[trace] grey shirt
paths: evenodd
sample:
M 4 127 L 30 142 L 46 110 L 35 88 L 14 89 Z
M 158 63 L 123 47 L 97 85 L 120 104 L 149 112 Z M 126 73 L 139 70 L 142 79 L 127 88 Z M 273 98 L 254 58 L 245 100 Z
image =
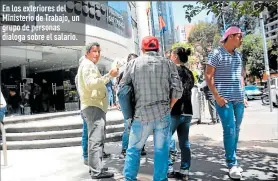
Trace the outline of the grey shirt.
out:
M 135 108 L 135 115 L 133 119 L 143 121 L 149 121 L 160 120 L 168 113 L 170 113 L 170 101 L 172 97 L 177 99 L 181 98 L 183 90 L 181 81 L 180 80 L 176 65 L 168 59 L 160 56 L 157 52 L 149 52 L 144 55 L 130 61 L 127 65 L 122 79 L 120 83 L 121 85 L 125 85 L 131 82 L 134 86 L 135 100 L 136 103 Z

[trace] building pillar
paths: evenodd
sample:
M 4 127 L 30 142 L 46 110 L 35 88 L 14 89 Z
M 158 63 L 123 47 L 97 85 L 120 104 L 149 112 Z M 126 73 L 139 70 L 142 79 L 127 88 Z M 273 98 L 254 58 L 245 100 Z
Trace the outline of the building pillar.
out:
M 137 2 L 136 3 L 136 8 L 137 18 L 137 22 L 139 38 L 139 45 L 141 45 L 142 40 L 145 36 L 149 36 L 149 30 L 152 28 L 149 28 L 149 20 L 147 14 L 148 2 L 144 2 L 141 1 Z
M 26 77 L 26 65 L 22 65 L 20 66 L 21 68 L 21 79 L 27 78 Z

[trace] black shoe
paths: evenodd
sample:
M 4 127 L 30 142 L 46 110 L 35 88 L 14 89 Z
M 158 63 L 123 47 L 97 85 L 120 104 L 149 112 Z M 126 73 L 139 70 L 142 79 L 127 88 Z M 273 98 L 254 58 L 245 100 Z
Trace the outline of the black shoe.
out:
M 178 172 L 175 174 L 176 178 L 177 178 L 183 181 L 188 181 L 189 179 L 189 175 L 187 174 L 183 174 L 179 172 Z
M 103 158 L 110 158 L 111 156 L 111 154 L 103 152 Z
M 170 178 L 175 178 L 176 177 L 176 173 L 174 171 L 172 172 L 167 173 L 167 177 Z
M 145 149 L 142 149 L 141 154 L 141 156 L 143 156 L 147 155 L 147 153 Z
M 114 177 L 114 174 L 109 172 L 102 172 L 97 176 L 91 176 L 92 179 L 96 179 L 109 178 Z
M 120 159 L 124 159 L 126 156 L 126 150 L 122 150 L 121 155 L 119 157 Z
M 105 167 L 101 169 L 101 172 L 107 172 L 109 170 L 107 169 L 109 168 Z M 89 174 L 91 174 L 91 170 L 89 170 Z

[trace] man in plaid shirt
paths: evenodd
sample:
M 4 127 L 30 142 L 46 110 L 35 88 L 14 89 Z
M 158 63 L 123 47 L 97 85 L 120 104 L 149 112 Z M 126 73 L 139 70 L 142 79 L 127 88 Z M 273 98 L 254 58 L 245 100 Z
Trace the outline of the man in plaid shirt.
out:
M 154 134 L 154 169 L 153 180 L 158 181 L 167 180 L 168 161 L 169 151 L 169 139 L 171 119 L 170 114 L 171 109 L 177 101 L 182 95 L 183 90 L 176 66 L 176 65 L 166 58 L 162 57 L 158 54 L 159 48 L 159 43 L 156 37 L 148 36 L 142 40 L 142 47 L 143 55 L 130 61 L 126 67 L 123 77 L 120 83 L 122 85 L 133 84 L 135 97 L 135 111 L 134 120 L 132 124 L 129 141 L 123 173 L 127 181 L 135 180 L 139 169 L 140 161 L 140 154 L 142 148 L 150 134 Z

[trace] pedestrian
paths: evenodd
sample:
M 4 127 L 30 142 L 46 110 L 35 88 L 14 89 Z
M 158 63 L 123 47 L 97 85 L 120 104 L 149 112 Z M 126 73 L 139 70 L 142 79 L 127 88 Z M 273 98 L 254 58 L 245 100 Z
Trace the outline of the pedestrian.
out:
M 124 131 L 122 137 L 122 149 L 121 153 L 120 158 L 125 158 L 126 154 L 126 151 L 128 147 L 129 138 L 131 123 L 132 125 L 132 120 L 126 119 L 124 119 Z M 131 60 L 132 60 L 138 57 L 139 56 L 133 53 L 132 53 L 130 54 L 129 54 L 127 59 L 127 63 Z M 141 151 L 141 155 L 144 156 L 147 154 L 145 149 L 145 145 L 144 145 Z M 118 85 L 121 80 L 124 72 L 121 72 L 118 80 Z M 124 112 L 123 113 L 124 115 Z
M 183 90 L 176 66 L 168 59 L 163 57 L 158 54 L 159 48 L 159 43 L 157 38 L 152 36 L 148 36 L 143 38 L 141 47 L 143 54 L 137 58 L 130 61 L 127 65 L 120 83 L 120 87 L 131 83 L 134 88 L 135 106 L 133 121 L 131 127 L 128 146 L 123 173 L 126 181 L 136 180 L 140 164 L 140 154 L 142 149 L 150 134 L 154 134 L 154 167 L 153 180 L 158 181 L 167 180 L 168 160 L 164 159 L 169 157 L 169 140 L 171 120 L 170 111 L 176 102 L 182 95 Z
M 219 117 L 216 111 L 215 104 L 215 100 L 212 94 L 207 85 L 206 81 L 205 79 L 201 85 L 201 91 L 202 89 L 205 95 L 206 101 L 207 99 L 209 111 L 211 118 L 212 121 L 207 124 L 210 125 L 215 125 L 215 124 L 220 122 Z
M 102 163 L 103 157 L 103 150 L 105 135 L 106 115 L 108 107 L 108 99 L 107 95 L 106 84 L 114 77 L 118 75 L 118 68 L 112 68 L 106 75 L 102 76 L 101 75 L 96 65 L 98 63 L 100 56 L 100 46 L 97 42 L 88 44 L 86 47 L 86 55 L 81 57 L 82 61 L 78 69 L 77 78 L 78 86 L 78 90 L 80 97 L 82 114 L 87 124 L 88 130 L 88 163 L 90 171 L 91 177 L 92 179 L 111 178 L 115 174 L 108 172 L 108 168 L 104 168 Z
M 240 126 L 242 122 L 244 111 L 245 104 L 244 93 L 244 74 L 242 61 L 241 56 L 236 49 L 240 47 L 242 43 L 242 30 L 234 25 L 226 30 L 221 40 L 223 46 L 214 50 L 210 54 L 208 58 L 208 63 L 207 63 L 205 76 L 208 86 L 212 93 L 216 101 L 216 109 L 221 121 L 223 129 L 223 135 L 224 145 L 225 151 L 226 163 L 229 169 L 229 176 L 233 179 L 241 179 L 242 175 L 241 176 L 242 169 L 239 165 L 236 157 L 237 145 L 239 137 Z
M 177 149 L 176 145 L 176 141 L 174 137 L 174 133 L 173 135 L 170 142 L 170 153 L 171 161 L 174 162 L 176 161 L 177 153 L 178 152 Z M 170 49 L 165 52 L 165 57 L 169 59 L 171 59 L 171 57 L 172 49 Z
M 1 94 L 0 101 L 0 122 L 3 122 L 5 114 L 7 110 L 7 104 L 5 99 L 2 93 L 1 88 L 0 90 Z
M 113 89 L 113 84 L 111 79 L 106 85 L 108 93 L 109 108 L 112 108 L 114 106 L 114 102 Z
M 171 111 L 171 121 L 172 119 L 171 129 L 172 135 L 176 130 L 178 136 L 179 144 L 181 151 L 181 163 L 179 172 L 174 172 L 173 163 L 170 157 L 169 161 L 168 178 L 180 178 L 183 180 L 188 180 L 189 175 L 189 171 L 191 164 L 191 155 L 189 139 L 189 135 L 190 121 L 191 123 L 193 113 L 191 99 L 191 91 L 194 85 L 194 78 L 193 74 L 185 65 L 188 61 L 188 57 L 191 53 L 191 49 L 186 49 L 182 47 L 178 47 L 172 51 L 171 55 L 171 59 L 177 66 L 180 78 L 182 82 L 183 88 L 183 92 L 182 97 L 178 100 L 174 106 Z M 172 138 L 171 134 L 168 139 Z
M 88 131 L 87 124 L 84 117 L 82 113 L 82 110 L 81 112 L 81 116 L 83 124 L 82 133 L 82 139 L 81 143 L 82 147 L 82 154 L 84 162 L 85 163 L 83 164 L 88 166 Z M 110 154 L 105 152 L 103 148 L 103 155 L 102 153 L 103 158 L 108 158 L 112 155 Z M 76 88 L 78 88 L 78 75 L 76 75 L 75 80 Z M 79 61 L 79 66 L 80 64 L 84 58 L 83 56 Z
M 3 124 L 4 119 L 6 111 L 7 111 L 7 105 L 4 97 L 0 88 L 1 95 L 0 100 L 0 124 Z M 2 141 L 2 134 L 1 132 L 0 138 Z

